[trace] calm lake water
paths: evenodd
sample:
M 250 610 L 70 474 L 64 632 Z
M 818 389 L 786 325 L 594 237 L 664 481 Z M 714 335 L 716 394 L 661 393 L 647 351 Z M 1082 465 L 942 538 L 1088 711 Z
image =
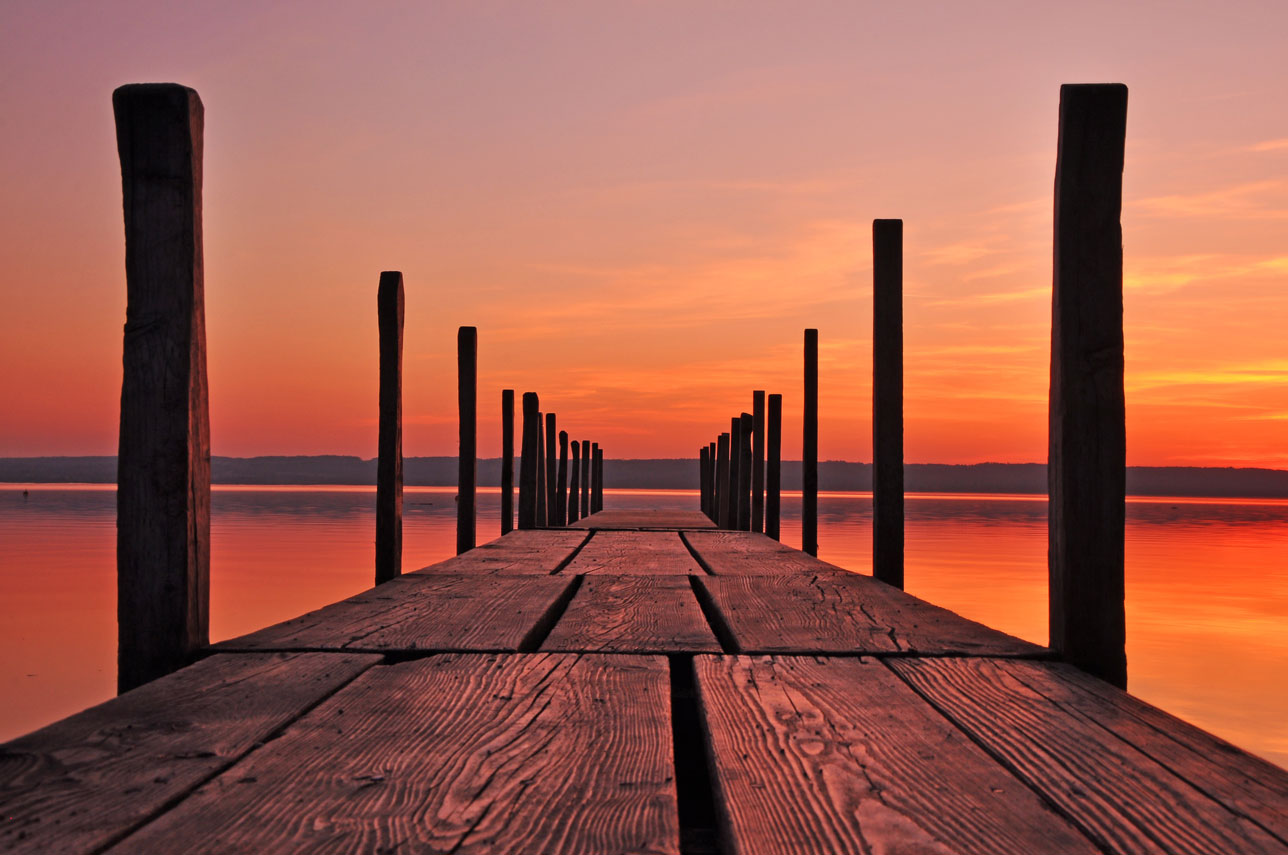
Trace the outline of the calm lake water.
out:
M 1288 766 L 1288 501 L 1163 499 L 1129 500 L 1127 536 L 1128 683 L 1132 693 L 1283 766 Z M 113 486 L 0 485 L 0 722 L 0 740 L 8 739 L 113 696 L 115 680 L 115 498 Z M 351 595 L 372 585 L 375 491 L 361 487 L 218 487 L 213 490 L 211 632 L 214 641 L 242 634 Z M 909 495 L 907 503 L 907 587 L 910 593 L 1036 643 L 1047 643 L 1045 496 Z M 405 495 L 404 568 L 410 570 L 450 557 L 455 547 L 453 488 L 411 488 Z M 820 557 L 861 573 L 869 570 L 871 506 L 869 494 L 845 493 L 820 496 Z M 696 492 L 607 491 L 605 507 L 697 508 Z M 499 535 L 499 493 L 493 489 L 480 495 L 479 543 Z M 799 496 L 784 496 L 783 542 L 800 547 Z

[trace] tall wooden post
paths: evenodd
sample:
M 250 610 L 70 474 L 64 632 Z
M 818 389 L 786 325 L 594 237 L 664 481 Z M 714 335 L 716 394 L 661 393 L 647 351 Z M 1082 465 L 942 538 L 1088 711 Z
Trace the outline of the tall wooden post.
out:
M 603 449 L 595 445 L 593 449 L 593 460 L 594 466 L 592 474 L 592 488 L 591 505 L 592 513 L 597 513 L 603 509 Z
M 876 219 L 873 224 L 873 574 L 877 579 L 902 589 L 904 585 L 903 375 L 902 260 L 903 221 L 899 219 Z
M 1055 187 L 1054 277 L 1049 425 L 1049 554 L 1050 646 L 1069 662 L 1120 687 L 1126 688 L 1124 588 L 1125 428 L 1121 205 L 1128 89 L 1120 84 L 1062 85 Z
M 535 498 L 536 502 L 535 515 L 535 525 L 541 527 L 547 525 L 547 513 L 545 447 L 544 414 L 539 412 L 537 416 L 536 469 L 536 483 Z
M 764 532 L 765 444 L 765 391 L 757 390 L 753 392 L 753 427 L 752 460 L 751 532 Z
M 544 444 L 546 499 L 546 514 L 541 524 L 549 526 L 560 526 L 564 523 L 557 516 L 557 501 L 556 497 L 557 473 L 556 469 L 557 461 L 555 451 L 557 425 L 555 413 L 547 413 L 545 417 L 545 433 Z
M 743 412 L 740 416 L 738 507 L 738 529 L 750 532 L 751 524 L 752 447 L 753 415 Z
M 567 502 L 568 518 L 568 524 L 576 523 L 580 518 L 579 486 L 580 480 L 580 460 L 581 442 L 573 440 L 571 444 L 572 457 L 568 498 Z
M 726 527 L 733 530 L 740 529 L 739 515 L 741 478 L 739 470 L 741 462 L 742 426 L 741 416 L 733 416 L 730 422 L 729 476 L 728 487 L 730 496 L 729 511 L 730 515 Z
M 117 489 L 118 648 L 118 689 L 123 692 L 187 665 L 195 651 L 208 644 L 210 463 L 209 424 L 205 342 L 203 246 L 201 209 L 204 110 L 197 92 L 174 83 L 120 86 L 113 95 L 123 194 L 127 304 L 124 336 Z
M 522 430 L 520 464 L 519 508 L 518 529 L 523 530 L 535 528 L 537 515 L 537 495 L 539 408 L 539 399 L 537 393 L 525 392 L 522 397 Z
M 457 519 L 457 555 L 475 547 L 476 490 L 477 480 L 477 328 L 464 326 L 458 330 L 458 393 L 459 429 Z
M 582 518 L 590 515 L 590 477 L 593 464 L 592 443 L 583 439 L 582 446 L 582 458 L 580 504 Z
M 514 389 L 502 390 L 502 440 L 501 483 L 501 534 L 505 535 L 514 528 Z
M 716 521 L 718 528 L 732 528 L 729 524 L 730 514 L 730 503 L 733 498 L 733 492 L 729 489 L 730 469 L 730 434 L 724 432 L 718 436 L 717 447 L 717 455 L 716 474 L 717 496 Z
M 802 551 L 817 556 L 818 434 L 818 337 L 816 329 L 806 329 L 804 337 L 804 396 L 802 480 Z
M 394 271 L 381 272 L 378 287 L 379 376 L 379 415 L 377 475 L 375 583 L 380 584 L 401 574 L 403 490 L 402 415 L 401 375 L 402 371 L 402 338 L 404 322 L 404 293 L 402 273 Z
M 710 516 L 709 498 L 710 480 L 710 461 L 708 455 L 708 449 L 705 445 L 700 449 L 699 459 L 700 510 L 706 515 Z
M 567 432 L 562 430 L 558 432 L 559 442 L 559 457 L 557 479 L 555 519 L 554 524 L 558 526 L 566 526 L 568 522 L 568 467 L 569 445 Z
M 718 485 L 716 477 L 717 453 L 717 442 L 713 441 L 708 444 L 709 483 L 708 488 L 708 515 L 712 521 L 718 523 Z
M 768 399 L 766 481 L 765 534 L 775 540 L 780 540 L 781 478 L 781 444 L 782 398 L 781 394 L 770 394 Z

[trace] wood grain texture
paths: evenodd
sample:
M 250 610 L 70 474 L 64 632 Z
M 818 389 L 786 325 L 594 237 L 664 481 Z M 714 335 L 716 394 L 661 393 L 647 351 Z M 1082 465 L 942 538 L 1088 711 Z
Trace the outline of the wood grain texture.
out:
M 590 536 L 585 531 L 513 530 L 505 536 L 460 555 L 408 574 L 413 576 L 437 573 L 465 574 L 474 573 L 526 573 L 539 575 L 552 573 Z
M 487 574 L 406 575 L 364 593 L 291 620 L 215 645 L 216 650 L 302 649 L 386 652 L 393 651 L 423 651 L 518 650 L 573 581 L 569 578 L 554 576 Z
M 1044 654 L 1044 649 L 927 603 L 864 575 L 828 572 L 816 574 L 704 577 L 698 579 L 728 626 L 741 652 L 782 653 L 898 653 L 939 654 L 962 653 L 999 656 L 1032 656 Z
M 888 660 L 888 664 L 954 722 L 1005 763 L 1107 850 L 1117 853 L 1163 855 L 1209 855 L 1213 853 L 1286 853 L 1288 846 L 1256 822 L 1214 800 L 1167 766 L 1132 744 L 1130 734 L 1120 735 L 1104 726 L 1114 715 L 1105 705 L 1103 716 L 1086 713 L 1091 696 L 1081 692 L 1077 703 L 1061 702 L 1066 695 L 1060 670 L 1054 663 L 1012 663 L 987 659 Z M 1145 748 L 1157 748 L 1160 737 L 1151 737 Z
M 715 575 L 767 575 L 808 572 L 821 573 L 827 572 L 848 573 L 845 569 L 820 560 L 801 551 L 784 545 L 769 536 L 750 532 L 724 531 L 686 531 L 684 537 Z
M 623 575 L 643 574 L 680 575 L 703 572 L 675 531 L 598 531 L 560 574 L 600 574 Z
M 793 855 L 849 853 L 1014 853 L 1095 853 L 1098 849 L 875 660 L 792 657 L 768 658 L 698 656 L 695 661 L 729 838 L 735 852 Z
M 703 615 L 687 577 L 677 576 L 591 576 L 586 578 L 556 626 L 541 648 L 545 651 L 576 651 L 638 653 L 717 652 L 721 649 Z
M 603 510 L 576 522 L 575 527 L 582 528 L 638 530 L 657 529 L 715 529 L 715 523 L 699 511 L 623 509 L 619 510 Z
M 228 773 L 218 777 L 166 815 L 123 842 L 120 852 L 427 853 L 595 853 L 678 853 L 678 841 L 666 662 L 660 657 L 606 657 L 557 654 L 507 655 L 445 655 L 373 669 Z
M 221 769 L 225 769 L 287 723 L 375 663 L 378 655 L 263 653 L 213 656 L 78 714 L 0 746 L 0 851 L 20 853 L 91 852 L 113 841 Z
M 127 297 L 119 430 L 117 505 L 118 689 L 125 691 L 182 667 L 209 638 L 210 440 L 205 338 L 202 209 L 203 106 L 195 90 L 174 84 L 122 85 L 113 94 L 123 195 Z

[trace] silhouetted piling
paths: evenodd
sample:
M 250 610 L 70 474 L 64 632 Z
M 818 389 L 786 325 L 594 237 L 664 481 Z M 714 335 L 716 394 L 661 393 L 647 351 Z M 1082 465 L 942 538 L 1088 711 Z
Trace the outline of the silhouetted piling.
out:
M 535 498 L 536 502 L 535 519 L 535 526 L 543 526 L 547 524 L 545 445 L 544 414 L 538 412 L 537 418 L 536 467 L 536 483 Z
M 591 503 L 592 513 L 597 513 L 603 509 L 603 462 L 604 452 L 603 448 L 595 447 L 593 457 L 594 462 Z
M 580 458 L 581 442 L 573 440 L 571 444 L 572 459 L 567 506 L 568 510 L 568 524 L 576 523 L 580 518 L 579 486 L 580 482 Z
M 477 481 L 477 331 L 475 327 L 462 326 L 458 332 L 458 393 L 459 427 L 457 518 L 457 554 L 475 548 L 476 487 Z
M 729 518 L 722 522 L 722 526 L 734 530 L 740 529 L 739 511 L 740 505 L 740 486 L 742 482 L 739 470 L 741 462 L 742 426 L 742 421 L 740 416 L 731 417 L 730 426 L 729 474 L 727 485 L 730 497 L 729 508 Z
M 776 540 L 780 540 L 781 478 L 781 442 L 782 398 L 781 394 L 770 394 L 768 398 L 768 403 L 766 449 L 767 453 L 766 476 L 765 534 Z
M 753 393 L 753 427 L 751 501 L 751 532 L 764 532 L 765 444 L 765 391 L 756 389 Z
M 738 507 L 738 529 L 749 532 L 751 525 L 752 447 L 752 434 L 754 427 L 753 415 L 743 412 L 740 417 Z
M 804 337 L 804 396 L 802 482 L 802 551 L 817 556 L 818 449 L 818 335 L 816 329 L 806 329 Z
M 545 430 L 544 447 L 545 453 L 546 515 L 541 525 L 560 526 L 564 523 L 558 514 L 556 494 L 557 488 L 556 456 L 555 449 L 557 427 L 556 422 L 556 414 L 548 413 L 545 417 Z
M 522 397 L 522 429 L 520 463 L 518 528 L 522 530 L 533 529 L 536 525 L 539 428 L 539 399 L 537 393 L 525 392 Z
M 123 692 L 183 667 L 208 642 L 209 578 L 210 447 L 205 340 L 203 254 L 201 202 L 204 112 L 196 91 L 173 83 L 120 86 L 113 95 L 123 194 L 127 298 L 119 436 L 117 507 L 118 689 Z
M 1055 190 L 1054 280 L 1049 423 L 1049 552 L 1050 646 L 1069 662 L 1120 687 L 1126 687 L 1124 586 L 1125 455 L 1121 201 L 1128 89 L 1120 84 L 1062 85 Z
M 710 493 L 710 460 L 708 454 L 708 449 L 705 445 L 700 450 L 699 459 L 700 510 L 706 515 L 710 517 L 710 507 L 709 503 Z
M 581 487 L 580 496 L 580 513 L 583 518 L 590 515 L 590 477 L 593 464 L 592 445 L 590 441 L 583 440 L 582 447 Z
M 712 521 L 718 523 L 718 487 L 716 475 L 717 442 L 713 441 L 708 444 L 709 478 L 709 494 L 708 498 L 709 504 L 708 515 Z
M 904 588 L 903 381 L 902 256 L 903 222 L 898 219 L 878 219 L 873 222 L 873 563 L 873 574 L 877 579 L 900 588 Z
M 729 463 L 730 445 L 730 433 L 721 433 L 717 441 L 717 453 L 716 476 L 717 493 L 716 524 L 722 528 L 732 528 L 729 524 L 730 516 L 730 503 L 733 496 L 733 491 L 729 489 L 730 467 Z
M 514 390 L 507 389 L 502 391 L 502 453 L 501 486 L 501 534 L 504 535 L 514 528 Z
M 556 499 L 555 525 L 566 526 L 568 522 L 568 466 L 569 444 L 567 432 L 560 430 L 559 435 L 559 458 L 557 478 Z
M 404 314 L 404 292 L 402 274 L 394 270 L 380 273 L 377 298 L 378 308 L 379 359 L 379 406 L 375 556 L 375 583 L 379 584 L 401 575 L 403 488 L 402 423 L 402 403 L 401 386 Z

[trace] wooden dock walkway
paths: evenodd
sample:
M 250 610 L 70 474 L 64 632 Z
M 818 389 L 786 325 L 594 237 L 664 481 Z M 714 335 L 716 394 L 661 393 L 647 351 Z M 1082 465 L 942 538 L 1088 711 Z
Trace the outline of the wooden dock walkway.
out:
M 602 511 L 571 529 L 521 531 L 301 617 L 214 646 L 198 663 L 0 747 L 0 852 L 285 853 L 1046 853 L 1288 853 L 1288 773 L 1050 657 L 1049 651 L 957 616 L 863 575 L 849 573 L 757 534 L 716 530 L 701 513 Z

